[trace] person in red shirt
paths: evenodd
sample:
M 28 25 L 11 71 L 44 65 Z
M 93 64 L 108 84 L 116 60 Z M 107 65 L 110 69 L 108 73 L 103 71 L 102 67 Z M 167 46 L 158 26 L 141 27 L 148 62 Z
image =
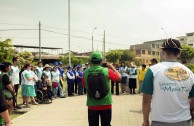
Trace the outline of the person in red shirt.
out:
M 110 86 L 110 80 L 115 81 L 117 81 L 121 79 L 121 77 L 120 73 L 116 70 L 112 64 L 108 63 L 106 64 L 106 68 L 104 68 L 101 66 L 102 62 L 102 57 L 100 53 L 98 52 L 93 52 L 91 56 L 91 62 L 92 64 L 90 68 L 84 72 L 83 78 L 82 80 L 82 84 L 86 87 L 87 95 L 88 116 L 88 118 L 89 126 L 99 126 L 99 115 L 101 119 L 101 126 L 111 126 L 112 108 L 112 98 Z M 90 90 L 89 92 L 88 85 L 94 84 L 92 83 L 88 83 L 88 78 L 91 73 L 92 72 L 96 72 L 100 70 L 104 74 L 104 78 L 106 82 L 106 88 L 107 86 L 106 92 L 107 90 L 106 96 L 101 99 L 96 99 L 91 95 L 90 94 Z M 99 85 L 100 87 L 100 84 Z

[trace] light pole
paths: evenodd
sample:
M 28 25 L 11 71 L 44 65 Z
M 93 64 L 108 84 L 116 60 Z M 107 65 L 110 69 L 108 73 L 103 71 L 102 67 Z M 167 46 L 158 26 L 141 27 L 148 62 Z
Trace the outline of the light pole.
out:
M 92 53 L 94 51 L 93 42 L 93 37 L 94 39 L 93 35 L 94 31 L 98 28 L 96 27 L 95 27 L 92 32 Z
M 169 39 L 167 37 L 167 33 L 165 29 L 164 28 L 160 28 L 165 32 L 166 39 Z
M 70 43 L 70 0 L 68 0 L 68 43 L 69 57 L 69 64 L 71 67 L 71 56 Z

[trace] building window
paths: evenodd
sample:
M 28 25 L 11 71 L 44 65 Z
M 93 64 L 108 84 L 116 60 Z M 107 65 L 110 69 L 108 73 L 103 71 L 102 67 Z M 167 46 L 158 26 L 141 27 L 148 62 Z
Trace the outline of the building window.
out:
M 155 51 L 152 51 L 152 55 L 155 55 Z
M 158 55 L 160 55 L 160 52 L 158 52 Z
M 142 54 L 145 54 L 145 50 L 142 50 Z
M 193 46 L 193 44 L 188 44 L 189 46 Z
M 184 41 L 184 38 L 181 38 L 180 41 Z
M 136 50 L 136 54 L 140 54 L 141 53 L 140 50 Z
M 155 48 L 155 44 L 152 44 L 152 48 Z
M 148 51 L 148 55 L 151 55 L 151 51 Z

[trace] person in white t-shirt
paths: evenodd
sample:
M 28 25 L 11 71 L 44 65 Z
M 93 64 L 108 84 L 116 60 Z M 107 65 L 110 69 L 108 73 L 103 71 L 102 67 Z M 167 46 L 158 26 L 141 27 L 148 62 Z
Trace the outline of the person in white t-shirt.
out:
M 9 74 L 10 76 L 10 78 L 14 87 L 16 95 L 16 105 L 14 109 L 21 109 L 21 107 L 17 105 L 17 99 L 18 91 L 20 87 L 19 80 L 19 73 L 20 71 L 18 66 L 20 62 L 19 57 L 13 57 L 12 61 L 13 63 L 12 67 L 11 65 L 11 70 Z
M 26 107 L 29 107 L 28 101 L 29 97 L 31 97 L 33 102 L 32 104 L 37 105 L 39 104 L 35 101 L 34 97 L 36 96 L 35 87 L 34 88 L 35 81 L 37 77 L 35 76 L 31 70 L 32 66 L 31 64 L 26 64 L 24 68 L 26 69 L 23 71 L 21 77 L 22 75 L 22 86 L 21 84 L 22 91 L 22 95 L 24 99 L 25 104 L 26 102 Z
M 42 76 L 43 70 L 43 65 L 42 61 L 39 61 L 38 64 L 38 66 L 35 70 L 35 72 L 37 76 L 39 79 L 40 81 Z
M 191 70 L 190 70 L 185 66 L 177 61 L 181 54 L 181 46 L 179 41 L 175 39 L 167 39 L 163 44 L 161 50 L 162 57 L 164 61 L 155 65 L 151 66 L 147 71 L 144 79 L 142 87 L 143 97 L 143 102 L 142 106 L 143 110 L 143 119 L 144 121 L 142 126 L 149 126 L 149 117 L 151 102 L 152 104 L 152 109 L 151 113 L 152 117 L 151 122 L 152 120 L 151 126 L 192 126 L 191 116 L 190 111 L 190 107 L 194 107 L 194 76 Z

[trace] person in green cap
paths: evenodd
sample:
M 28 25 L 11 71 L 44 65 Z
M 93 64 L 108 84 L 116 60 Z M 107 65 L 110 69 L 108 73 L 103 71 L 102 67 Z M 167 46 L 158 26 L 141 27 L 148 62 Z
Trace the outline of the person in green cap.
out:
M 99 52 L 93 52 L 90 57 L 91 65 L 91 67 L 85 71 L 84 72 L 82 83 L 86 88 L 87 96 L 88 116 L 88 118 L 89 126 L 99 126 L 99 115 L 101 119 L 101 126 L 111 126 L 112 108 L 112 98 L 110 88 L 110 80 L 115 81 L 117 81 L 121 79 L 121 77 L 120 73 L 116 70 L 112 64 L 108 63 L 106 63 L 106 67 L 103 67 L 101 66 L 102 62 L 102 54 Z

